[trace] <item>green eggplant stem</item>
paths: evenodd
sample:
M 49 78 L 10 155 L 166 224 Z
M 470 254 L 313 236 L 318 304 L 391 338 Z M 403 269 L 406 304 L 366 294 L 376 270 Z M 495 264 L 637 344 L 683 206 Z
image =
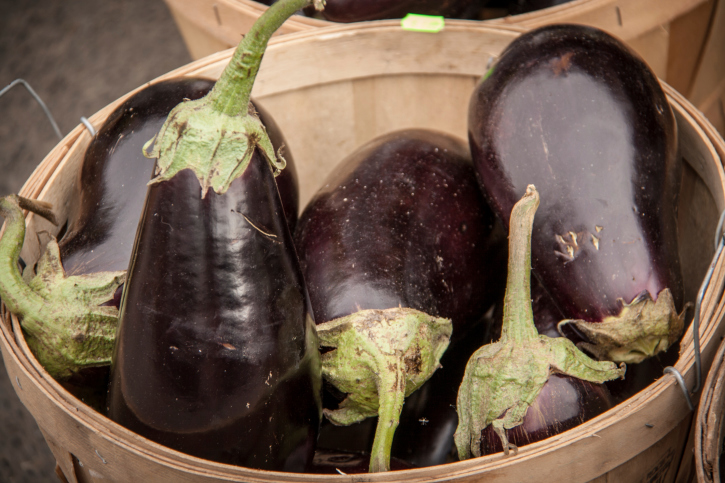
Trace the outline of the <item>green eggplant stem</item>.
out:
M 215 110 L 228 115 L 233 116 L 246 112 L 254 82 L 264 53 L 269 40 L 278 28 L 292 15 L 299 10 L 309 5 L 313 4 L 313 0 L 279 0 L 270 6 L 251 27 L 249 31 L 238 45 L 230 61 L 209 95 Z M 321 9 L 319 0 L 315 2 L 316 8 Z
M 510 227 L 509 238 L 509 253 L 507 275 L 507 285 L 504 300 L 504 318 L 502 324 L 502 330 L 501 341 L 513 340 L 535 340 L 539 335 L 534 323 L 530 284 L 531 270 L 531 239 L 534 216 L 540 203 L 540 199 L 533 185 L 529 185 L 523 198 L 514 206 L 510 219 L 510 224 L 517 224 Z
M 17 201 L 21 209 L 30 211 L 46 219 L 55 226 L 59 226 L 54 213 L 53 208 L 51 203 L 31 199 L 16 195 Z
M 404 404 L 406 388 L 406 374 L 399 362 L 388 366 L 394 370 L 381 372 L 379 388 L 393 387 L 390 391 L 379 390 L 380 404 L 378 415 L 378 421 L 371 453 L 369 473 L 388 471 L 390 467 L 390 456 L 394 435 L 399 423 L 400 416 Z

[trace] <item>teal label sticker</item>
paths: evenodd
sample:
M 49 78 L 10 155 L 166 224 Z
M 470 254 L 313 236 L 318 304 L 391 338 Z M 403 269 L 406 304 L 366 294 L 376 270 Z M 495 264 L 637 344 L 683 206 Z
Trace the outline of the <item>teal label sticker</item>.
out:
M 436 33 L 440 31 L 444 28 L 444 17 L 440 16 L 433 16 L 414 14 L 407 14 L 401 21 L 401 26 L 404 30 L 421 32 Z

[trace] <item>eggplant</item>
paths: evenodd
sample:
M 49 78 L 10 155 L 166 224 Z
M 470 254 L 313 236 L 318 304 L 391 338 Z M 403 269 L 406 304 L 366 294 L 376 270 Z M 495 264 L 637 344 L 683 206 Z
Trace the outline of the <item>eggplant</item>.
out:
M 69 219 L 67 229 L 59 242 L 61 257 L 66 272 L 70 275 L 107 271 L 125 270 L 128 266 L 137 226 L 143 209 L 147 185 L 153 174 L 154 163 L 142 155 L 142 145 L 158 132 L 172 108 L 185 99 L 197 99 L 207 94 L 214 84 L 211 80 L 184 77 L 160 82 L 146 87 L 131 96 L 109 116 L 93 138 L 85 154 L 78 182 L 80 193 L 78 207 Z M 277 179 L 288 222 L 293 230 L 299 207 L 297 177 L 290 154 L 285 150 L 287 167 Z M 281 132 L 269 114 L 254 104 L 276 150 L 282 148 L 285 143 Z M 119 291 L 116 306 L 121 302 Z
M 401 18 L 409 13 L 440 16 L 452 18 L 471 18 L 477 10 L 477 0 L 362 0 L 326 0 L 325 9 L 317 15 L 329 21 L 345 23 L 385 19 Z
M 74 276 L 99 272 L 127 270 L 136 231 L 143 207 L 148 183 L 152 176 L 154 163 L 142 155 L 143 144 L 159 130 L 172 108 L 185 99 L 197 99 L 208 93 L 214 83 L 207 79 L 183 77 L 164 81 L 146 87 L 134 94 L 110 114 L 91 141 L 85 154 L 78 182 L 80 193 L 76 209 L 71 212 L 65 231 L 61 230 L 59 245 L 61 260 L 66 274 Z M 64 388 L 93 408 L 103 412 L 109 377 L 109 364 L 83 367 L 61 380 Z M 297 177 L 291 155 L 285 150 L 286 168 L 276 179 L 288 223 L 293 230 L 297 219 L 299 200 Z M 283 135 L 270 115 L 257 104 L 255 106 L 276 150 L 285 147 Z M 121 284 L 109 304 L 119 308 L 123 286 Z M 110 363 L 110 350 L 104 360 Z
M 337 410 L 325 409 L 326 416 L 337 424 L 350 424 L 378 414 L 377 396 L 383 399 L 393 396 L 364 385 L 354 371 L 349 373 L 350 385 L 345 389 L 338 363 L 345 364 L 345 349 L 337 341 L 343 332 L 354 329 L 355 321 L 386 317 L 392 331 L 400 329 L 405 321 L 391 321 L 398 308 L 415 310 L 429 317 L 451 319 L 453 333 L 462 337 L 481 320 L 503 286 L 502 277 L 488 262 L 490 254 L 499 249 L 501 240 L 494 238 L 494 218 L 481 197 L 465 144 L 451 136 L 433 131 L 411 129 L 387 134 L 371 141 L 346 158 L 329 176 L 301 215 L 295 239 L 323 347 L 323 376 L 348 396 Z M 387 430 L 383 435 L 379 421 L 372 454 L 371 471 L 383 469 L 398 417 L 395 413 L 390 419 L 379 416 Z M 380 411 L 388 411 L 387 405 L 400 406 L 403 400 L 380 402 Z M 406 397 L 428 378 L 429 373 L 420 382 L 405 387 Z M 352 345 L 350 357 L 356 361 L 363 360 Z M 386 448 L 382 456 L 376 443 L 384 438 Z M 369 371 L 387 377 L 379 367 L 372 367 Z
M 598 29 L 578 25 L 553 25 L 530 31 L 512 42 L 476 88 L 470 101 L 468 123 L 470 147 L 480 183 L 491 208 L 506 223 L 513 205 L 529 183 L 535 184 L 544 198 L 551 200 L 534 221 L 533 270 L 565 317 L 591 342 L 585 347 L 599 358 L 636 363 L 670 347 L 683 332 L 683 283 L 678 255 L 676 215 L 682 164 L 678 155 L 675 118 L 659 83 L 646 64 L 619 41 Z
M 532 233 L 535 213 L 539 205 L 539 195 L 534 185 L 529 185 L 523 197 L 513 207 L 509 224 L 509 256 L 502 331 L 500 339 L 477 350 L 469 360 L 459 390 L 456 408 L 459 416 L 459 422 L 454 437 L 460 460 L 482 455 L 496 446 L 489 441 L 498 437 L 500 446 L 507 455 L 511 449 L 517 452 L 517 444 L 526 444 L 566 429 L 608 408 L 607 400 L 598 397 L 607 392 L 601 385 L 596 394 L 588 394 L 587 386 L 551 376 L 555 374 L 600 384 L 608 380 L 624 377 L 625 367 L 612 362 L 592 360 L 565 337 L 552 338 L 539 334 L 535 326 L 531 298 L 531 285 Z M 486 437 L 486 431 L 492 431 L 496 436 Z M 553 418 L 543 422 L 541 416 Z
M 243 39 L 210 94 L 196 101 L 187 101 L 174 108 L 156 137 L 144 146 L 147 157 L 158 158 L 135 241 L 122 300 L 109 389 L 109 416 L 116 422 L 156 442 L 201 458 L 266 470 L 302 472 L 311 463 L 321 415 L 321 384 L 319 352 L 309 300 L 273 174 L 284 167 L 284 159 L 276 153 L 248 98 L 269 36 L 292 14 L 308 4 L 308 0 L 281 0 L 264 13 Z

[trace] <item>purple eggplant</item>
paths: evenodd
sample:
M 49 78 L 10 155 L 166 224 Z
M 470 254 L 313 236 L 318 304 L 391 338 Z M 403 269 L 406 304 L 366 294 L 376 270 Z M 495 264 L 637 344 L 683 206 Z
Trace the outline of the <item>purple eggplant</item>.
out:
M 108 117 L 92 140 L 86 152 L 79 180 L 80 196 L 77 209 L 70 215 L 67 228 L 59 243 L 64 268 L 69 275 L 107 271 L 125 270 L 128 266 L 136 231 L 144 204 L 148 181 L 152 178 L 154 163 L 142 155 L 142 145 L 159 130 L 172 108 L 185 99 L 197 99 L 208 93 L 214 81 L 192 78 L 179 78 L 160 82 L 142 89 L 127 100 Z M 288 166 L 277 179 L 288 222 L 293 230 L 299 208 L 297 178 L 289 150 L 284 150 Z M 257 104 L 255 106 L 276 150 L 285 145 L 283 136 L 271 117 Z
M 385 19 L 401 18 L 410 13 L 428 15 L 443 16 L 451 18 L 470 18 L 478 10 L 477 0 L 334 0 L 326 0 L 325 8 L 319 15 L 329 21 L 345 23 Z
M 460 386 L 456 407 L 460 419 L 454 437 L 460 460 L 496 450 L 497 445 L 492 442 L 497 436 L 499 447 L 507 454 L 518 445 L 529 443 L 567 429 L 606 410 L 612 403 L 605 397 L 608 393 L 602 383 L 608 380 L 624 377 L 624 363 L 619 367 L 613 362 L 592 360 L 565 337 L 552 338 L 539 334 L 535 325 L 531 297 L 532 228 L 536 211 L 539 205 L 539 195 L 534 186 L 529 184 L 523 197 L 513 206 L 509 226 L 509 259 L 501 336 L 496 342 L 482 346 L 469 360 Z M 600 384 L 596 387 L 584 382 Z
M 326 415 L 337 424 L 349 424 L 379 413 L 375 402 L 361 410 L 361 401 L 374 396 L 359 394 L 354 382 L 347 390 L 337 379 L 342 371 L 334 365 L 344 360 L 345 350 L 335 339 L 360 320 L 386 319 L 391 331 L 398 330 L 405 322 L 393 319 L 394 312 L 405 309 L 415 310 L 429 317 L 444 317 L 452 320 L 453 334 L 462 336 L 479 322 L 503 286 L 500 271 L 489 262 L 489 255 L 500 248 L 500 239 L 494 237 L 494 219 L 479 192 L 465 144 L 445 134 L 422 130 L 409 130 L 391 133 L 373 140 L 345 159 L 327 179 L 301 216 L 295 239 L 323 347 L 335 348 L 323 354 L 323 377 L 333 382 L 347 397 L 337 410 L 325 410 Z M 394 414 L 388 426 L 388 415 L 379 417 L 388 432 L 383 432 L 379 423 L 373 447 L 371 472 L 384 468 L 398 416 Z M 372 392 L 381 398 L 380 411 L 387 411 L 387 405 L 402 405 L 401 393 L 394 402 L 383 400 L 392 396 L 372 388 Z M 408 396 L 412 391 L 408 384 L 404 392 Z M 362 360 L 363 356 L 353 354 L 353 359 Z M 412 388 L 417 388 L 429 374 Z M 420 363 L 411 365 L 417 371 Z M 382 374 L 378 367 L 373 372 Z
M 537 216 L 534 227 L 533 270 L 565 317 L 591 342 L 586 348 L 601 359 L 638 362 L 670 347 L 683 331 L 683 284 L 678 255 L 676 213 L 682 166 L 678 156 L 675 119 L 660 85 L 645 63 L 619 41 L 599 30 L 579 25 L 553 25 L 526 33 L 510 44 L 474 91 L 469 108 L 469 141 L 479 181 L 495 213 L 506 223 L 513 205 L 529 183 L 535 184 L 544 198 L 550 200 Z
M 281 0 L 267 10 L 251 28 L 210 93 L 197 101 L 187 101 L 174 108 L 156 137 L 143 148 L 148 156 L 158 158 L 134 244 L 121 306 L 109 388 L 109 417 L 150 440 L 202 458 L 260 469 L 301 472 L 311 463 L 321 415 L 321 383 L 319 351 L 308 297 L 274 176 L 284 165 L 248 99 L 269 36 L 293 13 L 308 4 L 309 0 Z
M 157 132 L 173 107 L 186 99 L 197 99 L 208 93 L 214 83 L 210 80 L 184 77 L 160 82 L 146 87 L 129 98 L 109 116 L 91 141 L 85 154 L 79 178 L 80 196 L 70 214 L 66 229 L 61 231 L 59 245 L 61 259 L 66 273 L 71 276 L 100 272 L 127 270 L 136 231 L 143 208 L 148 182 L 152 176 L 154 162 L 143 156 L 142 145 Z M 64 387 L 77 397 L 96 409 L 104 409 L 109 375 L 109 365 L 86 366 L 62 381 Z M 299 207 L 297 177 L 291 155 L 285 149 L 286 169 L 276 178 L 288 222 L 293 230 Z M 283 135 L 269 114 L 256 105 L 260 118 L 265 125 L 276 151 L 285 145 Z M 120 285 L 109 305 L 119 307 L 122 289 Z M 106 360 L 111 361 L 109 352 Z

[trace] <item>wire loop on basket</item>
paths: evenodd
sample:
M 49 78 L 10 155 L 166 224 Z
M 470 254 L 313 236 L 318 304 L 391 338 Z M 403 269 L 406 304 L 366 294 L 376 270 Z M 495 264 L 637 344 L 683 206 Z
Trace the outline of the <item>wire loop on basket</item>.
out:
M 693 337 L 695 357 L 696 377 L 696 385 L 691 394 L 688 390 L 682 374 L 678 370 L 671 366 L 666 367 L 662 372 L 672 374 L 676 379 L 679 385 L 682 390 L 690 410 L 695 410 L 690 395 L 695 394 L 701 389 L 702 383 L 701 353 L 700 350 L 700 336 L 699 332 L 700 326 L 701 306 L 704 294 L 710 284 L 716 263 L 720 256 L 725 246 L 725 233 L 723 233 L 723 225 L 725 221 L 725 209 L 720 216 L 716 231 L 715 240 L 715 254 L 710 264 L 709 268 L 698 292 L 693 320 Z
M 0 91 L 0 98 L 13 87 L 19 84 L 23 85 L 40 106 L 51 124 L 53 129 L 60 140 L 64 139 L 55 120 L 50 111 L 44 102 L 40 97 L 24 79 L 18 78 L 13 81 L 1 90 Z
M 97 131 L 87 118 L 81 115 L 80 119 L 81 123 L 85 126 L 92 138 L 95 135 Z

